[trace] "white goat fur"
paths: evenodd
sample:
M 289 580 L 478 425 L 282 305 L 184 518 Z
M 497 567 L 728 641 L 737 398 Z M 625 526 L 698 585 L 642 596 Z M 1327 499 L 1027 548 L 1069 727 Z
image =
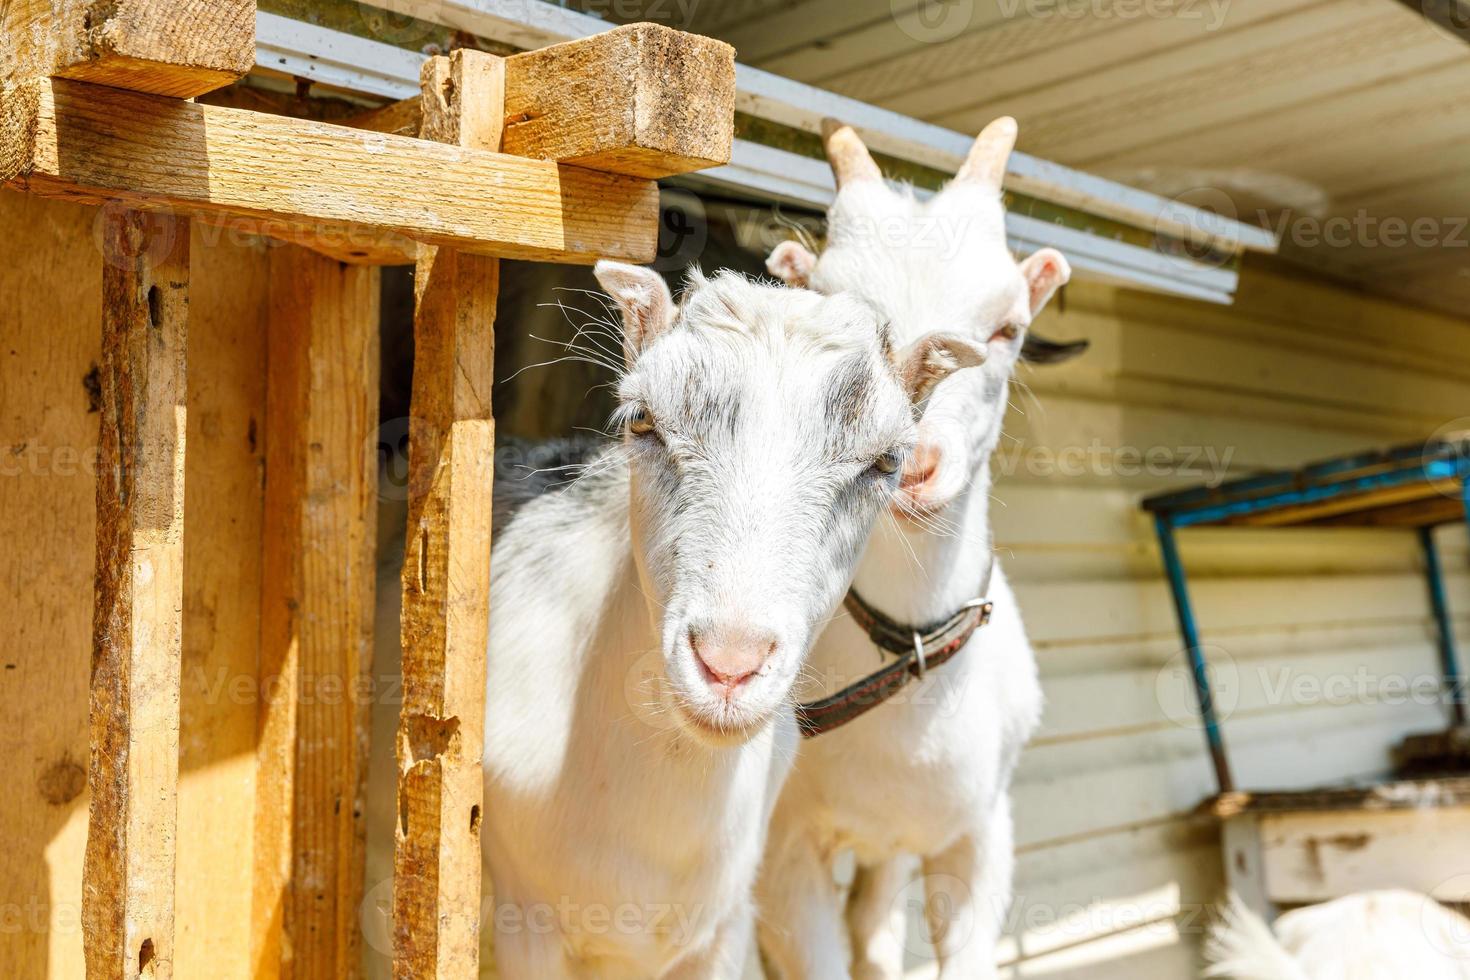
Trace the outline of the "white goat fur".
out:
M 639 434 L 637 425 L 574 484 L 524 504 L 494 546 L 486 729 L 484 854 L 495 897 L 495 953 L 504 980 L 570 978 L 738 978 L 753 936 L 751 894 L 771 809 L 795 749 L 789 694 L 812 639 L 840 599 L 873 523 L 892 497 L 899 477 L 873 468 L 875 460 L 914 441 L 913 408 L 872 309 L 850 299 L 756 284 L 729 274 L 707 280 L 695 273 L 678 311 L 656 273 L 603 263 L 598 277 L 623 310 L 627 369 L 619 385 L 623 419 L 655 422 L 656 430 Z M 735 695 L 721 697 L 701 674 L 690 632 L 757 624 L 773 652 Z
M 1040 721 L 1042 697 L 1033 655 L 1011 587 L 997 564 L 989 590 L 995 615 L 957 657 L 894 699 L 840 729 L 805 742 L 776 809 L 759 889 L 761 948 L 782 978 L 901 977 L 905 942 L 894 904 L 909 880 L 902 854 L 921 857 L 932 935 L 944 980 L 973 980 L 995 975 L 995 947 L 1010 900 L 1014 859 L 1008 783 L 1022 748 Z M 927 203 L 883 183 L 865 161 L 855 179 L 843 180 L 839 154 L 867 156 L 851 131 L 828 131 L 828 149 L 842 186 L 829 214 L 830 240 L 819 260 L 792 244 L 777 250 L 769 264 L 772 272 L 825 293 L 855 292 L 884 312 L 900 344 L 938 326 L 986 345 L 983 368 L 958 374 L 938 386 L 921 420 L 920 464 L 934 468 L 906 483 L 906 514 L 878 525 L 853 583 L 863 597 L 896 620 L 921 625 L 943 620 L 979 593 L 993 555 L 988 520 L 990 458 L 1000 437 L 1009 384 L 1027 325 L 1070 271 L 1061 255 L 1045 249 L 1018 266 L 1007 248 L 998 177 L 1014 138 L 1014 122 L 1002 119 L 977 140 L 976 160 L 1000 127 L 1001 160 L 986 163 L 994 180 L 959 179 Z M 821 634 L 810 656 L 817 689 L 799 691 L 803 698 L 832 693 L 883 663 L 870 640 L 848 617 L 840 616 Z M 851 848 L 860 868 L 844 916 L 831 867 L 839 852 Z
M 1206 977 L 1243 980 L 1470 980 L 1470 920 L 1422 894 L 1397 889 L 1357 894 L 1288 912 L 1277 918 L 1274 930 L 1232 894 L 1219 924 L 1212 931 L 1206 950 Z

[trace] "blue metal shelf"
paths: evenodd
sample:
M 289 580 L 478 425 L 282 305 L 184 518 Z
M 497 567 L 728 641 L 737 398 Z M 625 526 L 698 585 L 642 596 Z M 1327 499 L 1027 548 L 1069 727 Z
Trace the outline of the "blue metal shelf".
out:
M 1470 438 L 1439 441 L 1328 460 L 1298 469 L 1265 473 L 1211 487 L 1199 487 L 1152 496 L 1142 501 L 1142 508 L 1152 514 L 1184 644 L 1190 659 L 1192 676 L 1209 749 L 1222 794 L 1236 789 L 1210 684 L 1209 669 L 1202 647 L 1175 534 L 1180 529 L 1206 527 L 1396 527 L 1417 530 L 1424 554 L 1445 685 L 1450 696 L 1455 726 L 1465 725 L 1465 695 L 1455 649 L 1439 556 L 1432 532 L 1436 526 L 1470 520 L 1470 442 Z

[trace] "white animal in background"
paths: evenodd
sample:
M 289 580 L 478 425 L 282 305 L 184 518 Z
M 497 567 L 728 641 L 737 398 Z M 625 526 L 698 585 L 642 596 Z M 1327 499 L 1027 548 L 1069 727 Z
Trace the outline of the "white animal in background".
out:
M 809 647 L 846 588 L 872 526 L 892 499 L 916 435 L 914 404 L 953 370 L 982 359 L 976 344 L 931 333 L 895 356 L 875 312 L 857 300 L 753 283 L 728 273 L 709 280 L 695 273 L 678 308 L 660 276 L 646 269 L 602 262 L 596 275 L 623 313 L 625 371 L 618 386 L 623 442 L 596 458 L 575 483 L 524 502 L 494 544 L 486 725 L 484 853 L 493 890 L 496 956 L 503 980 L 740 977 L 754 932 L 751 896 L 768 818 L 796 743 L 789 694 Z
M 1467 980 L 1470 976 L 1470 919 L 1439 904 L 1429 896 L 1401 889 L 1357 894 L 1288 912 L 1278 918 L 1273 929 L 1233 894 L 1207 944 L 1205 977 L 1237 980 Z
M 990 458 L 999 440 L 1010 380 L 1033 318 L 1071 274 L 1067 261 L 1053 249 L 1042 249 L 1017 265 L 1007 245 L 1000 181 L 1017 134 L 1014 120 L 1002 119 L 985 128 L 957 179 L 927 203 L 889 186 L 853 129 L 830 122 L 823 129 L 840 190 L 829 212 L 829 243 L 819 259 L 795 242 L 780 245 L 767 263 L 773 275 L 824 293 L 854 292 L 881 310 L 902 345 L 939 324 L 985 347 L 985 364 L 938 385 L 921 419 L 919 445 L 905 473 L 896 519 L 878 525 L 857 571 L 853 592 L 890 620 L 919 632 L 948 621 L 964 623 L 970 601 L 982 597 L 995 603 L 991 622 L 975 631 L 952 659 L 891 700 L 835 730 L 804 741 L 774 816 L 760 886 L 761 948 L 780 978 L 900 977 L 905 943 L 894 900 L 911 879 L 903 854 L 921 857 L 931 935 L 945 980 L 973 980 L 995 975 L 995 949 L 1010 900 L 1014 861 L 1009 785 L 1020 751 L 1040 721 L 1042 698 L 1034 658 L 1007 578 L 993 557 L 989 526 Z M 839 617 L 823 632 L 812 652 L 809 673 L 819 681 L 802 696 L 829 695 L 873 672 L 887 658 L 852 617 Z M 850 847 L 859 867 L 845 914 L 832 874 L 835 856 Z

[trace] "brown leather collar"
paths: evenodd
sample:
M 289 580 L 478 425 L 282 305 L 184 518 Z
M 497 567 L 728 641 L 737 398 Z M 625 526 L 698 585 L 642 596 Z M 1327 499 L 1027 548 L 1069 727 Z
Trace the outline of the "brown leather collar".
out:
M 994 604 L 984 597 L 971 600 L 945 620 L 921 628 L 899 623 L 875 608 L 851 588 L 843 602 L 854 620 L 880 649 L 898 656 L 896 661 L 826 698 L 798 705 L 797 717 L 802 736 L 809 738 L 826 733 L 857 718 L 893 697 L 913 679 L 922 679 L 928 671 L 941 666 L 959 653 L 974 633 L 989 622 Z M 981 590 L 982 596 L 988 592 L 994 565 L 992 560 Z

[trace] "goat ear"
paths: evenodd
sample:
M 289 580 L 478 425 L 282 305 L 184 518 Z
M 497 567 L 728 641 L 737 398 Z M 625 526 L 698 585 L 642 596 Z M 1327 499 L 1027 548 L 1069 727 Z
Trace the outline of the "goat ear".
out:
M 674 322 L 675 308 L 672 295 L 661 275 L 651 269 L 603 260 L 596 264 L 593 275 L 622 311 L 624 323 L 624 345 L 626 362 L 630 367 L 647 345 Z
M 797 241 L 788 240 L 777 245 L 767 260 L 766 267 L 769 273 L 789 286 L 804 288 L 808 285 L 811 274 L 817 262 L 816 256 Z
M 1031 316 L 1036 316 L 1059 288 L 1069 281 L 1071 273 L 1070 265 L 1062 254 L 1053 248 L 1044 248 L 1029 256 L 1020 263 L 1020 269 L 1028 287 Z
M 955 334 L 931 333 L 912 344 L 899 355 L 898 362 L 900 377 L 913 403 L 919 404 L 928 398 L 935 386 L 957 370 L 982 365 L 987 355 L 984 345 Z

